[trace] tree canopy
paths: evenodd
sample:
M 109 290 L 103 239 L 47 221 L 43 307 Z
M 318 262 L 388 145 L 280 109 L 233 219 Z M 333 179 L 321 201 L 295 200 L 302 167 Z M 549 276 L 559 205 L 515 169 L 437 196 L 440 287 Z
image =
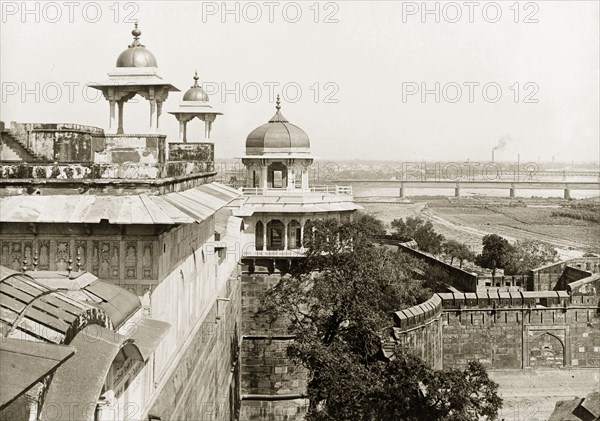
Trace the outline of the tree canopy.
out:
M 483 247 L 482 253 L 476 257 L 475 263 L 482 267 L 492 269 L 494 277 L 498 268 L 504 269 L 504 273 L 508 275 L 523 274 L 532 269 L 554 262 L 558 261 L 558 254 L 554 247 L 546 243 L 535 240 L 518 240 L 513 246 L 501 236 L 495 234 L 485 235 L 482 242 Z
M 404 238 L 408 237 L 413 239 L 417 242 L 419 249 L 425 252 L 436 255 L 442 251 L 442 244 L 444 240 L 444 236 L 440 234 L 436 233 L 431 222 L 419 217 L 407 217 L 406 220 L 400 219 L 394 219 L 391 223 L 391 227 L 395 230 L 393 236 L 400 238 Z
M 460 262 L 460 268 L 462 268 L 463 261 L 467 260 L 474 261 L 476 256 L 466 245 L 459 242 L 455 240 L 448 240 L 442 244 L 442 248 L 445 254 L 449 256 L 451 260 L 450 264 L 453 264 L 455 258 Z
M 478 265 L 492 270 L 492 276 L 495 276 L 497 268 L 504 269 L 509 264 L 513 256 L 514 249 L 506 239 L 496 234 L 489 234 L 484 236 L 482 241 L 483 247 L 482 253 L 476 257 L 475 262 Z
M 424 287 L 423 281 L 413 280 L 409 267 L 420 263 L 391 247 L 373 245 L 372 221 L 358 217 L 354 222 L 341 223 L 336 220 L 318 220 L 305 228 L 306 257 L 289 277 L 285 277 L 267 293 L 262 303 L 261 313 L 273 319 L 283 317 L 289 321 L 289 332 L 296 337 L 288 349 L 288 355 L 308 370 L 307 394 L 310 404 L 306 420 L 463 420 L 494 419 L 501 402 L 497 394 L 497 385 L 490 380 L 482 367 L 474 362 L 463 371 L 437 371 L 403 349 L 397 349 L 391 361 L 385 358 L 381 349 L 383 334 L 391 323 L 390 313 L 426 301 L 433 292 Z
M 535 240 L 529 240 L 519 240 L 514 244 L 512 254 L 508 263 L 505 269 L 505 273 L 509 275 L 518 274 L 524 274 L 533 269 L 558 261 L 558 253 L 554 247 L 549 244 Z

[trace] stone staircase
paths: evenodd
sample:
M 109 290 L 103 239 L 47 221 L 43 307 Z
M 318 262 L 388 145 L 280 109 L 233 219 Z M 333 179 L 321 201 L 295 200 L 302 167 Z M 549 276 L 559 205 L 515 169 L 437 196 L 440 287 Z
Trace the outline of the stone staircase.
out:
M 14 136 L 9 130 L 2 130 L 0 133 L 0 161 L 10 161 L 33 162 L 40 162 L 45 161 L 45 159 L 26 146 L 24 142 L 20 140 L 18 136 Z

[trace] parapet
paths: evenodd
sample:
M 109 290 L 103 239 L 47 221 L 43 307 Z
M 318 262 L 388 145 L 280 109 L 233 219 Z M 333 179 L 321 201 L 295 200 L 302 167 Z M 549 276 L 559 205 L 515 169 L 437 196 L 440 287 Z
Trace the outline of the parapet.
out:
M 467 308 L 499 308 L 522 307 L 530 307 L 534 308 L 538 305 L 546 307 L 563 307 L 571 303 L 571 298 L 566 291 L 521 291 L 499 292 L 489 291 L 491 292 L 463 293 L 442 293 L 438 294 L 442 301 L 442 306 L 444 310 L 449 310 Z
M 442 310 L 442 299 L 438 294 L 434 294 L 432 298 L 421 304 L 393 313 L 394 326 L 402 331 L 421 326 L 422 325 L 438 317 Z

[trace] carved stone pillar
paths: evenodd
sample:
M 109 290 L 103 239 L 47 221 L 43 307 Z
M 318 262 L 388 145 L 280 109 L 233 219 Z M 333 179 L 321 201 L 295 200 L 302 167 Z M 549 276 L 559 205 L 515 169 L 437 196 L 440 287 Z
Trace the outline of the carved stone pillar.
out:
M 209 140 L 211 132 L 212 126 L 213 121 L 215 120 L 215 116 L 213 115 L 208 115 L 204 114 L 203 119 L 205 122 L 205 140 Z
M 262 250 L 264 251 L 267 250 L 267 232 L 268 226 L 267 222 L 263 222 L 263 246 Z
M 123 99 L 117 102 L 118 108 L 118 121 L 117 134 L 124 134 L 123 121 L 123 111 L 125 100 Z
M 296 168 L 292 165 L 291 164 L 288 168 L 287 183 L 287 190 L 294 190 L 295 188 L 295 174 Z
M 155 120 L 156 122 L 156 109 L 157 103 L 156 99 L 151 99 L 149 100 L 150 104 L 150 131 L 152 132 L 156 131 Z
M 268 168 L 266 163 L 264 163 L 261 169 L 262 186 L 263 190 L 267 190 L 268 188 Z
M 116 108 L 115 110 L 116 101 L 111 99 L 109 102 L 110 111 L 109 116 L 109 128 L 111 129 L 116 126 Z
M 157 108 L 156 121 L 156 129 L 159 129 L 160 127 L 160 123 L 159 125 L 160 118 L 162 111 L 163 100 L 161 99 L 157 99 L 156 104 Z
M 309 188 L 309 175 L 308 170 L 307 168 L 303 168 L 302 171 L 302 190 L 307 191 Z
M 186 141 L 185 132 L 185 123 L 183 120 L 179 120 L 179 140 L 180 142 L 184 142 Z

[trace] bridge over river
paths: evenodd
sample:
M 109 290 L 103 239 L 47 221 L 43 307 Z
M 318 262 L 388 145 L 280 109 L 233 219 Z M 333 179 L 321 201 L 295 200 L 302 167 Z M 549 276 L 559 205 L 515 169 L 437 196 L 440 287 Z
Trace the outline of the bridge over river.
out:
M 597 191 L 600 195 L 600 181 L 466 181 L 413 181 L 391 180 L 331 180 L 326 183 L 332 185 L 350 185 L 354 187 L 391 188 L 399 188 L 399 197 L 405 197 L 407 189 L 454 189 L 454 197 L 460 197 L 462 189 L 508 190 L 510 197 L 515 197 L 518 190 L 562 190 L 564 199 L 570 199 L 572 190 Z

